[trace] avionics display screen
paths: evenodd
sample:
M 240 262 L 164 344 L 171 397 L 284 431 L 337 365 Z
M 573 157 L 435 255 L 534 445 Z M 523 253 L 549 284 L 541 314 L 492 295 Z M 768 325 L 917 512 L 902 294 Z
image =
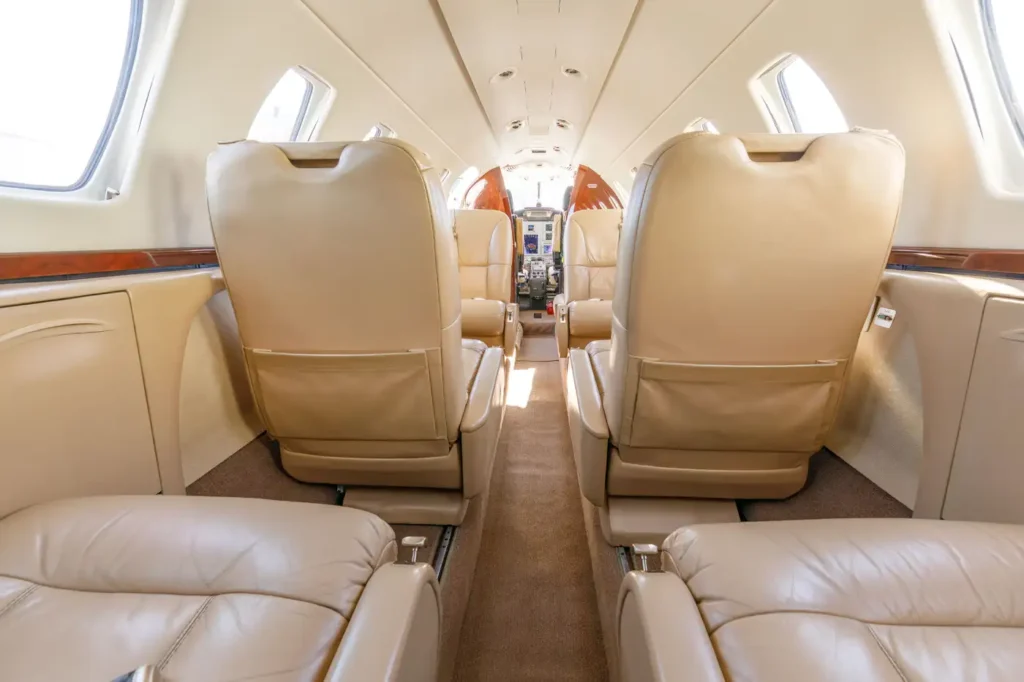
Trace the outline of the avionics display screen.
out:
M 524 235 L 525 252 L 528 254 L 538 254 L 538 235 L 532 234 Z

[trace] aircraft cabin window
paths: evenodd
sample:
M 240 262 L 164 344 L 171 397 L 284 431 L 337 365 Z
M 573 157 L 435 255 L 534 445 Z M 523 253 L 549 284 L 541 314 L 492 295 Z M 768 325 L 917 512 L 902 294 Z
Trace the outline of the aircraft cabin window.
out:
M 448 199 L 448 209 L 459 209 L 463 207 L 463 200 L 466 192 L 474 181 L 481 176 L 478 167 L 472 166 L 464 171 L 454 182 L 450 191 Z
M 312 108 L 315 87 L 312 77 L 296 68 L 289 68 L 266 97 L 251 125 L 247 139 L 265 142 L 286 142 L 298 140 L 305 121 Z
M 1019 137 L 1024 141 L 1024 104 L 1021 99 L 1024 95 L 1024 43 L 1021 38 L 1024 27 L 1024 4 L 1019 0 L 981 0 L 981 5 L 989 51 L 995 70 L 1003 98 L 1016 128 Z
M 398 136 L 395 130 L 382 123 L 380 123 L 373 126 L 364 138 L 364 141 L 367 140 L 382 138 L 397 138 Z
M 794 131 L 800 133 L 818 133 L 847 132 L 849 128 L 843 113 L 826 85 L 813 69 L 801 58 L 793 57 L 778 72 L 778 85 L 784 104 L 792 122 Z
M 142 16 L 142 0 L 54 0 L 0 3 L 0 122 L 0 186 L 56 191 L 73 191 L 83 187 L 94 173 L 118 119 L 135 61 Z

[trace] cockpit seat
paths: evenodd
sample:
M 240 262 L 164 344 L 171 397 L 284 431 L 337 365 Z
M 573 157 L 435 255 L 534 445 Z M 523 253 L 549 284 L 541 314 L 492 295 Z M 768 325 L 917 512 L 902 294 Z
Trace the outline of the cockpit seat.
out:
M 902 146 L 888 134 L 860 130 L 837 135 L 711 135 L 697 132 L 673 138 L 654 151 L 640 169 L 624 224 L 613 307 L 611 340 L 569 351 L 567 401 L 574 451 L 583 495 L 599 509 L 606 541 L 623 544 L 615 514 L 641 503 L 649 519 L 658 500 L 776 498 L 791 496 L 805 486 L 809 457 L 821 448 L 835 418 L 846 373 L 886 265 L 902 198 L 905 161 Z
M 283 469 L 301 481 L 345 485 L 344 504 L 373 511 L 390 523 L 460 524 L 469 502 L 488 487 L 503 414 L 506 366 L 501 348 L 487 348 L 477 340 L 463 340 L 457 249 L 439 178 L 426 157 L 398 140 L 378 139 L 364 142 L 268 144 L 247 141 L 223 145 L 208 159 L 208 202 L 218 255 L 238 323 L 250 381 L 266 431 L 279 442 Z
M 523 331 L 518 316 L 518 305 L 512 302 L 513 233 L 510 219 L 504 212 L 493 210 L 456 210 L 453 218 L 459 258 L 459 274 L 462 303 L 463 337 L 482 341 L 489 346 L 503 347 L 507 357 L 512 357 L 522 338 Z
M 1007 682 L 1024 679 L 1024 582 L 1024 530 L 1021 526 L 909 519 L 841 519 L 831 520 L 696 525 L 676 531 L 662 544 L 661 572 L 630 572 L 620 589 L 616 627 L 621 682 L 691 682 L 831 680 L 835 682 L 934 680 L 981 680 Z
M 0 520 L 0 679 L 13 682 L 88 681 L 109 682 L 150 665 L 165 682 L 194 680 L 385 681 L 425 682 L 437 678 L 441 607 L 437 580 L 430 564 L 397 565 L 395 534 L 387 524 L 367 512 L 324 505 L 245 499 L 168 496 L 123 496 L 73 499 L 26 508 Z
M 610 339 L 611 335 L 612 303 L 615 292 L 618 249 L 623 216 L 622 209 L 584 209 L 573 212 L 569 218 L 564 240 L 563 292 L 555 297 L 556 331 L 560 357 L 567 357 L 570 348 L 585 348 L 590 341 Z

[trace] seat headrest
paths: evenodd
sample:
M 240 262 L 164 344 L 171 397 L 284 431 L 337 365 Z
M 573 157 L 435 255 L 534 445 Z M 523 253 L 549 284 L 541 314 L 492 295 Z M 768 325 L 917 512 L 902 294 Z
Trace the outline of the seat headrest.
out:
M 294 167 L 310 167 L 323 168 L 336 166 L 345 148 L 354 144 L 386 144 L 405 150 L 417 163 L 421 172 L 431 169 L 433 165 L 428 155 L 412 145 L 401 140 L 389 138 L 361 141 L 307 142 L 264 143 L 246 140 L 228 142 L 219 144 L 220 149 L 236 145 L 248 145 L 265 148 L 270 147 L 277 148 Z

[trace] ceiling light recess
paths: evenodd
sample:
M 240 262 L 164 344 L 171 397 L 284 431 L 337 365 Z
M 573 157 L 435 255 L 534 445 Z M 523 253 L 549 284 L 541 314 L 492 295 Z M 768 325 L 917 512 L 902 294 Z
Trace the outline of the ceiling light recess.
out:
M 500 71 L 491 77 L 491 82 L 494 83 L 511 80 L 517 75 L 517 70 L 510 67 Z
M 564 130 L 568 130 L 572 128 L 573 124 L 569 121 L 563 118 L 559 118 L 554 121 L 557 128 Z
M 506 127 L 508 131 L 515 131 L 520 129 L 524 124 L 524 119 L 514 119 L 508 123 Z
M 571 66 L 563 66 L 561 70 L 562 74 L 568 77 L 573 78 L 586 78 L 582 71 Z

